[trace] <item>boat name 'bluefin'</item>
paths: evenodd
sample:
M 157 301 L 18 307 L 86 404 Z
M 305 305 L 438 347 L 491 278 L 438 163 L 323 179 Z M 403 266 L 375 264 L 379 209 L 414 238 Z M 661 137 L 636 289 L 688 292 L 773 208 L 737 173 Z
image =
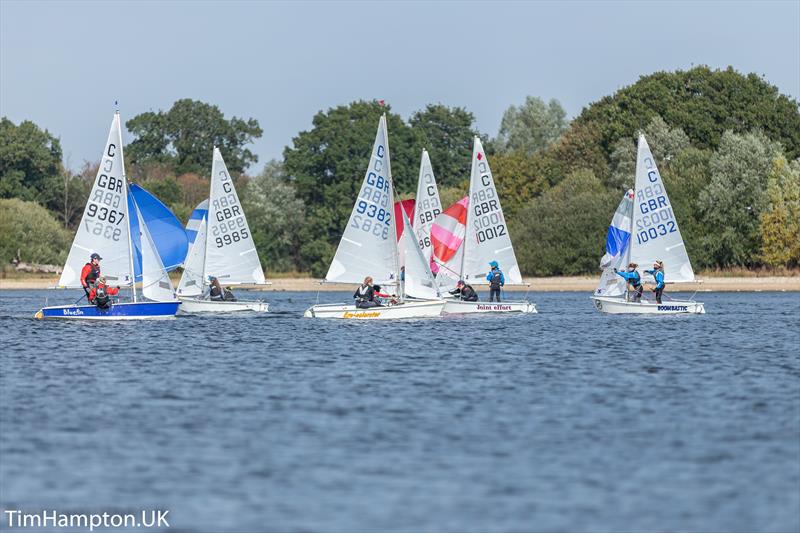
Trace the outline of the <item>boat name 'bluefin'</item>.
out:
M 658 307 L 658 311 L 688 311 L 688 306 L 682 305 L 659 305 Z
M 84 315 L 83 311 L 80 309 L 77 308 L 73 309 L 63 309 L 63 315 L 66 316 L 80 316 Z

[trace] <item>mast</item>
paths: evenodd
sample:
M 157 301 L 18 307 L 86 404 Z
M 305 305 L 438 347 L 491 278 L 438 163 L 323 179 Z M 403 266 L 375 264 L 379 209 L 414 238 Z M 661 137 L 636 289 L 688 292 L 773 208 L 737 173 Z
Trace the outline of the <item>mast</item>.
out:
M 459 280 L 463 280 L 465 262 L 467 255 L 467 246 L 469 239 L 473 207 L 472 197 L 473 183 L 475 172 L 475 162 L 476 158 L 475 149 L 475 143 L 473 139 L 473 150 L 470 175 L 470 181 L 468 193 L 467 214 L 465 225 L 465 233 L 462 248 L 462 252 L 461 263 L 459 271 Z
M 125 172 L 124 161 L 124 157 L 121 134 L 121 124 L 118 128 L 119 137 L 118 139 L 119 145 L 122 178 L 124 180 L 126 192 L 124 201 L 125 205 L 125 213 L 128 220 L 128 246 L 129 264 L 132 281 L 133 302 L 137 303 L 136 285 L 133 246 L 133 238 L 128 198 L 135 203 L 135 200 L 131 194 Z M 120 120 L 119 109 L 115 113 L 115 119 L 119 124 Z M 141 220 L 139 223 L 143 223 Z
M 387 173 L 386 173 L 389 180 L 389 209 L 394 217 L 394 185 L 391 170 L 390 156 L 388 136 L 388 124 L 386 120 L 386 115 L 384 112 L 381 119 L 384 123 Z M 400 279 L 399 252 L 399 244 L 397 236 L 397 221 L 395 220 L 391 225 L 390 238 L 392 238 L 394 243 L 393 252 L 393 261 L 394 271 L 397 277 L 398 291 L 400 298 L 400 302 L 404 301 L 404 294 L 402 294 L 403 286 Z M 400 205 L 401 215 L 402 215 L 403 208 L 402 204 Z
M 209 218 L 211 211 L 213 199 L 212 197 L 214 189 L 213 185 L 214 175 L 214 158 L 217 148 L 215 145 L 212 150 L 212 165 L 211 174 L 209 182 L 209 193 L 208 208 L 203 222 L 201 220 L 201 227 L 205 222 L 205 238 L 206 240 L 203 252 L 203 261 L 201 287 L 201 298 L 204 293 L 207 279 L 207 275 L 206 268 L 210 237 L 209 226 Z

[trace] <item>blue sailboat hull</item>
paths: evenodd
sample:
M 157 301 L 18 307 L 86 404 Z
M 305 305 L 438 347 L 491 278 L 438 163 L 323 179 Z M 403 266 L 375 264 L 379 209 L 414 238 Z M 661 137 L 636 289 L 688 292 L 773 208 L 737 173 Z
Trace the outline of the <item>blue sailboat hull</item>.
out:
M 44 319 L 101 320 L 130 320 L 175 318 L 180 302 L 149 302 L 125 303 L 117 303 L 106 309 L 100 309 L 93 305 L 71 305 L 44 307 L 35 314 L 35 318 Z

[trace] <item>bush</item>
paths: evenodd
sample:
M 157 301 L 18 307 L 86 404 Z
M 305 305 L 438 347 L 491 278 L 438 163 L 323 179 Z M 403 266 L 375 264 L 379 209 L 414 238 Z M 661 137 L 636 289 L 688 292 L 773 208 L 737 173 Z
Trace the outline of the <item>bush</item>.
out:
M 67 231 L 63 229 L 61 225 L 48 210 L 36 203 L 17 199 L 0 199 L 0 261 L 4 264 L 10 263 L 19 249 L 21 258 L 25 262 L 60 265 L 64 263 L 72 240 L 72 235 Z

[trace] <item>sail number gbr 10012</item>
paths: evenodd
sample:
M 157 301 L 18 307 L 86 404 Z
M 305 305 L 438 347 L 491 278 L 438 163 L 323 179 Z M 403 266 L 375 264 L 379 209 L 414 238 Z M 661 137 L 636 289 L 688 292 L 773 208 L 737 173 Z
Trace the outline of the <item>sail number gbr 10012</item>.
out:
M 213 201 L 212 204 L 215 219 L 212 223 L 211 229 L 212 235 L 216 248 L 222 248 L 247 239 L 249 235 L 242 210 L 232 189 L 230 181 L 223 184 L 223 190 L 226 194 L 221 196 Z
M 496 191 L 492 185 L 488 174 L 481 175 L 481 182 L 484 187 L 474 192 L 471 199 L 473 216 L 472 224 L 475 230 L 478 242 L 483 242 L 507 235 L 507 230 L 497 196 Z
M 389 197 L 390 185 L 389 180 L 371 171 L 367 174 L 366 182 L 357 201 L 351 221 L 351 226 L 378 237 L 385 241 L 388 237 L 392 216 L 389 206 Z

